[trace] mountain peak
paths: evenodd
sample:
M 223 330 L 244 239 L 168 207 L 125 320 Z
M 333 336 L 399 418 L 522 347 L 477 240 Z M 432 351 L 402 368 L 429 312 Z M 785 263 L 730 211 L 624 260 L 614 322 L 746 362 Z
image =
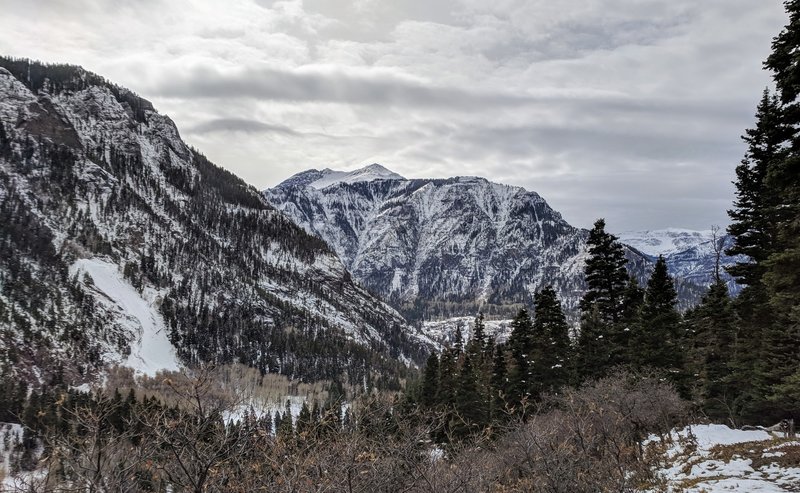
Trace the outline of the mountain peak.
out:
M 279 186 L 293 185 L 294 186 L 310 186 L 317 189 L 322 189 L 340 183 L 346 183 L 367 182 L 380 179 L 389 180 L 405 180 L 404 177 L 377 163 L 374 163 L 352 171 L 344 171 L 327 168 L 320 171 L 314 169 L 301 172 L 294 175 L 283 182 Z

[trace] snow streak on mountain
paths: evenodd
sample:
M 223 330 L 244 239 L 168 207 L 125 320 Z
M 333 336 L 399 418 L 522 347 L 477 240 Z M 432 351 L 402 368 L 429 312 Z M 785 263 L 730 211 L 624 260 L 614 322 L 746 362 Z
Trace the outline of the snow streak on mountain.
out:
M 267 203 L 259 192 L 188 147 L 181 139 L 172 121 L 136 95 L 78 67 L 0 59 L 0 361 L 12 363 L 15 370 L 32 378 L 42 378 L 42 372 L 64 372 L 70 380 L 86 379 L 109 362 L 123 362 L 148 373 L 190 362 L 240 363 L 304 379 L 347 378 L 359 384 L 378 378 L 396 379 L 404 361 L 422 359 L 431 344 L 394 310 L 352 282 L 346 268 L 324 242 L 304 232 Z

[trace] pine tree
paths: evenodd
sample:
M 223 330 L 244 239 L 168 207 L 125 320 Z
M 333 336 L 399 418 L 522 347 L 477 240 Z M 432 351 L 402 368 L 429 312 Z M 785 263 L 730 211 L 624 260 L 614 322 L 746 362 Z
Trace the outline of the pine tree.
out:
M 507 344 L 511 354 L 511 366 L 508 373 L 508 398 L 510 403 L 517 407 L 530 397 L 533 384 L 532 376 L 533 342 L 533 323 L 527 310 L 523 308 L 518 313 L 512 322 L 512 331 Z
M 624 293 L 628 277 L 625 254 L 622 246 L 614 235 L 605 232 L 605 221 L 599 218 L 590 232 L 587 243 L 589 247 L 589 256 L 586 262 L 585 273 L 587 289 L 580 303 L 581 313 L 581 332 L 579 336 L 578 354 L 578 366 L 580 378 L 599 376 L 606 372 L 611 366 L 624 362 L 627 350 L 624 343 L 625 337 L 620 325 L 625 312 Z
M 427 408 L 431 408 L 436 404 L 439 387 L 439 360 L 436 353 L 431 353 L 426 363 L 423 379 L 420 398 L 420 403 Z
M 663 256 L 659 256 L 647 285 L 644 300 L 641 311 L 641 319 L 633 338 L 633 351 L 636 355 L 635 363 L 640 367 L 646 366 L 671 372 L 674 377 L 683 366 L 683 354 L 681 346 L 682 341 L 680 316 L 676 309 L 677 295 L 673 280 L 668 273 L 666 262 Z
M 297 419 L 296 426 L 298 435 L 308 434 L 313 428 L 313 424 L 311 416 L 311 412 L 306 401 L 304 401 Z
M 710 287 L 699 305 L 687 316 L 687 324 L 691 339 L 689 370 L 694 379 L 692 394 L 695 400 L 712 419 L 728 419 L 738 417 L 738 412 L 734 408 L 741 397 L 731 385 L 731 368 L 735 357 L 737 337 L 736 330 L 736 317 L 726 284 L 718 280 Z
M 769 375 L 774 372 L 770 359 L 775 350 L 772 345 L 780 345 L 779 336 L 782 331 L 769 304 L 769 296 L 764 277 L 767 270 L 767 260 L 775 253 L 778 227 L 775 208 L 777 196 L 768 181 L 770 169 L 787 157 L 787 125 L 783 123 L 784 113 L 778 97 L 765 90 L 757 109 L 755 127 L 747 130 L 743 139 L 748 145 L 744 158 L 736 169 L 736 198 L 733 209 L 727 211 L 732 221 L 728 229 L 734 240 L 734 245 L 725 252 L 730 255 L 744 255 L 745 259 L 726 269 L 744 288 L 733 304 L 738 316 L 739 338 L 746 347 L 746 351 L 740 351 L 730 363 L 731 373 L 728 379 L 732 387 L 741 388 L 743 393 L 740 397 L 742 413 L 747 420 L 765 412 L 770 406 L 766 399 L 771 385 L 779 381 Z
M 634 364 L 639 356 L 635 341 L 636 334 L 641 330 L 641 310 L 644 302 L 645 290 L 641 288 L 636 278 L 630 275 L 623 296 L 623 303 L 625 308 L 620 323 L 620 330 L 624 337 L 624 343 L 627 349 L 624 361 L 627 363 Z
M 482 312 L 479 312 L 474 321 L 473 336 L 468 346 L 469 350 L 476 354 L 481 354 L 485 349 L 487 343 L 485 333 L 485 329 L 484 316 Z
M 453 350 L 457 358 L 463 351 L 463 333 L 461 327 L 457 326 L 454 336 Z
M 458 388 L 455 402 L 456 418 L 452 430 L 455 437 L 462 438 L 483 428 L 487 423 L 487 417 L 488 411 L 485 406 L 486 398 L 482 394 L 479 379 L 480 371 L 474 366 L 471 354 L 465 354 L 458 378 Z
M 542 392 L 554 392 L 570 383 L 572 359 L 568 325 L 559 300 L 555 291 L 552 286 L 547 286 L 534 295 L 534 305 L 535 313 L 533 325 L 535 337 L 534 348 L 533 352 L 535 356 L 533 376 L 538 383 L 537 387 Z
M 736 169 L 736 198 L 733 209 L 727 211 L 732 221 L 727 231 L 734 237 L 734 245 L 725 252 L 729 255 L 744 255 L 746 259 L 726 269 L 741 284 L 748 286 L 757 286 L 761 284 L 765 266 L 762 264 L 774 251 L 776 228 L 773 212 L 775 198 L 767 186 L 767 174 L 769 169 L 786 156 L 784 143 L 787 137 L 787 128 L 782 122 L 782 112 L 777 95 L 770 95 L 769 90 L 765 90 L 756 113 L 756 127 L 747 130 L 743 139 L 748 145 L 745 157 Z
M 442 353 L 439 365 L 439 375 L 438 379 L 439 383 L 437 395 L 437 403 L 443 409 L 452 409 L 455 403 L 456 387 L 456 378 L 457 364 L 452 350 L 447 347 Z
M 787 132 L 787 149 L 785 155 L 769 164 L 766 174 L 766 188 L 771 200 L 769 212 L 776 226 L 772 253 L 764 263 L 764 282 L 773 319 L 762 335 L 765 347 L 762 353 L 768 360 L 761 374 L 770 390 L 769 400 L 775 406 L 800 418 L 800 402 L 797 398 L 800 393 L 800 369 L 797 364 L 797 355 L 800 351 L 800 100 L 800 68 L 797 62 L 797 54 L 800 49 L 800 0 L 788 0 L 785 5 L 790 21 L 773 41 L 772 52 L 764 64 L 772 73 L 782 105 L 781 120 Z
M 504 345 L 497 345 L 494 349 L 490 382 L 490 413 L 492 422 L 502 422 L 507 416 L 506 410 L 507 404 L 508 388 L 506 352 Z

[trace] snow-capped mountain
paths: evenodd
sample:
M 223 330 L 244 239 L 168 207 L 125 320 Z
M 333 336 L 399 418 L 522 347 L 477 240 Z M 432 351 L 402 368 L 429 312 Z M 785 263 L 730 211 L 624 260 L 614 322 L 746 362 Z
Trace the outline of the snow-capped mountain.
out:
M 322 189 L 338 183 L 346 183 L 369 182 L 374 180 L 387 179 L 395 179 L 404 180 L 405 178 L 398 174 L 391 171 L 377 163 L 374 163 L 370 165 L 350 172 L 331 170 L 329 167 L 320 171 L 314 169 L 305 171 L 294 176 L 283 182 L 284 185 L 303 186 L 310 186 L 316 189 Z
M 701 286 L 709 285 L 714 280 L 718 249 L 720 253 L 719 260 L 721 278 L 726 281 L 731 293 L 737 293 L 741 288 L 725 270 L 726 267 L 745 260 L 742 256 L 730 257 L 723 252 L 732 246 L 734 238 L 719 231 L 716 235 L 716 249 L 714 232 L 710 230 L 701 231 L 675 228 L 661 230 L 629 231 L 618 234 L 621 241 L 654 259 L 660 255 L 664 256 L 671 274 Z
M 60 372 L 71 381 L 88 378 L 109 362 L 119 362 L 147 372 L 193 362 L 243 363 L 263 370 L 305 379 L 346 378 L 361 385 L 377 373 L 396 377 L 403 367 L 399 360 L 422 360 L 431 342 L 407 323 L 396 311 L 353 282 L 344 265 L 324 242 L 302 230 L 266 202 L 260 193 L 183 143 L 172 120 L 156 111 L 149 102 L 78 67 L 0 58 L 0 362 L 12 362 L 16 372 L 45 382 L 47 371 Z M 316 180 L 334 178 L 324 170 Z M 337 176 L 337 180 L 352 181 L 354 176 Z
M 335 250 L 357 280 L 386 299 L 412 320 L 475 314 L 479 306 L 489 317 L 513 314 L 522 304 L 530 305 L 532 294 L 543 285 L 552 284 L 560 293 L 567 310 L 574 311 L 582 292 L 587 231 L 571 226 L 536 193 L 518 187 L 493 183 L 478 177 L 458 177 L 446 179 L 406 179 L 376 165 L 348 173 L 312 170 L 300 173 L 264 193 L 268 200 L 309 232 L 320 236 Z M 649 261 L 633 250 L 630 255 L 634 268 L 642 272 Z
M 499 184 L 477 177 L 458 177 L 446 179 L 405 179 L 377 164 L 347 173 L 328 170 L 302 172 L 263 192 L 268 200 L 309 232 L 320 236 L 334 249 L 357 280 L 386 299 L 413 321 L 475 315 L 479 307 L 491 318 L 511 315 L 523 304 L 530 306 L 533 292 L 550 283 L 558 290 L 567 312 L 574 314 L 582 294 L 587 231 L 570 225 L 536 193 L 519 187 Z M 640 249 L 628 247 L 629 269 L 643 283 L 655 258 Z M 684 306 L 695 301 L 702 289 L 682 278 L 678 287 Z

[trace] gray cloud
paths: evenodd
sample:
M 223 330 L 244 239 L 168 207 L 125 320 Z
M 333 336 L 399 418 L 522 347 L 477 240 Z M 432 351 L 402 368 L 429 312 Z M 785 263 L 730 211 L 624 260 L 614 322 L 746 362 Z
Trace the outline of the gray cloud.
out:
M 286 126 L 265 123 L 260 121 L 242 118 L 217 118 L 200 123 L 189 128 L 187 133 L 200 134 L 204 134 L 220 132 L 262 133 L 275 133 L 296 136 L 301 134 Z
M 171 77 L 158 82 L 153 91 L 160 96 L 174 98 L 201 98 L 224 99 L 247 98 L 299 102 L 326 102 L 377 105 L 402 105 L 456 108 L 466 110 L 484 108 L 488 105 L 516 105 L 533 102 L 542 98 L 499 92 L 489 93 L 471 91 L 453 87 L 437 87 L 383 73 L 355 75 L 340 71 L 326 73 L 310 71 L 293 71 L 264 68 L 260 69 L 249 69 L 227 73 L 208 68 L 197 68 L 177 78 Z
M 732 196 L 733 171 L 745 148 L 738 136 L 752 123 L 755 105 L 770 77 L 760 69 L 771 40 L 787 20 L 779 2 L 744 0 L 492 0 L 411 0 L 391 3 L 380 0 L 263 0 L 223 3 L 209 0 L 118 2 L 107 0 L 45 0 L 34 2 L 0 0 L 0 50 L 8 55 L 79 64 L 141 94 L 174 119 L 189 143 L 259 188 L 268 187 L 307 167 L 350 169 L 376 161 L 408 177 L 475 175 L 536 190 L 576 225 L 588 227 L 596 216 L 605 216 L 614 230 L 675 226 L 696 228 L 725 223 Z

